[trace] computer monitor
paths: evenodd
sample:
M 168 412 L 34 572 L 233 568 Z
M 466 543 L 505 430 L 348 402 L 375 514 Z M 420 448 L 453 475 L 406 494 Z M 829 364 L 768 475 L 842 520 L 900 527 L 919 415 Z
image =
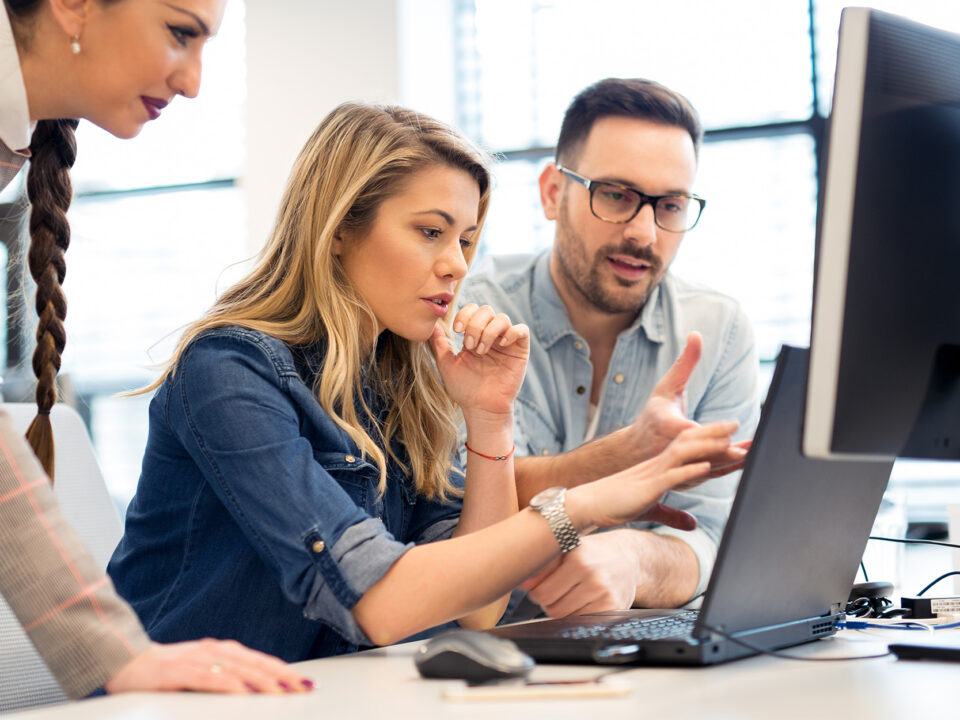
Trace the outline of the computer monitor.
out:
M 803 442 L 805 454 L 823 458 L 863 457 L 960 459 L 960 36 L 865 8 L 847 8 L 842 14 L 836 76 L 819 221 L 810 362 Z

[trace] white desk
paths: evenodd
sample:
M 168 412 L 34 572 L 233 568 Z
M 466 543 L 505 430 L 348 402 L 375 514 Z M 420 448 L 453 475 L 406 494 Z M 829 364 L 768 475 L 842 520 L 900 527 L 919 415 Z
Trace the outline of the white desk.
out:
M 760 656 L 709 668 L 641 668 L 618 676 L 617 681 L 629 684 L 633 693 L 623 698 L 610 698 L 466 702 L 443 700 L 440 692 L 452 682 L 420 680 L 411 659 L 415 643 L 353 655 L 301 663 L 298 667 L 317 684 L 313 693 L 284 696 L 220 696 L 182 693 L 134 694 L 107 697 L 10 715 L 11 720 L 81 719 L 116 720 L 244 720 L 248 718 L 272 718 L 420 720 L 437 717 L 495 720 L 546 718 L 561 720 L 668 718 L 672 720 L 803 718 L 868 718 L 872 720 L 957 716 L 957 688 L 960 664 L 897 662 L 893 657 L 852 662 L 807 663 Z M 884 649 L 883 638 L 916 641 L 927 633 L 883 631 L 845 632 L 837 637 L 789 650 L 793 653 L 824 657 L 834 654 L 870 654 Z M 535 669 L 533 679 L 587 677 L 600 671 L 596 666 L 542 666 Z M 938 641 L 960 644 L 960 631 L 940 631 Z

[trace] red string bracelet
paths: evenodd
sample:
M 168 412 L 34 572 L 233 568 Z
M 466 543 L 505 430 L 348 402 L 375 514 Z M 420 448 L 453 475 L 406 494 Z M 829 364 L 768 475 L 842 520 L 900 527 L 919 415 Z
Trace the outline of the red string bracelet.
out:
M 464 445 L 468 451 L 486 459 L 494 461 L 504 461 L 510 458 L 514 452 L 515 448 L 514 444 L 506 455 L 498 456 L 493 456 L 484 454 L 477 451 L 472 448 L 465 442 Z

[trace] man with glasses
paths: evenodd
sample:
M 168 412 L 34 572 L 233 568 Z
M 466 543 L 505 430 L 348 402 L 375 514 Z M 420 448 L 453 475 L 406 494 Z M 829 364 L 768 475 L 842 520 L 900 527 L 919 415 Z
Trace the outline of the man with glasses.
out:
M 685 234 L 696 225 L 707 202 L 692 193 L 702 129 L 696 112 L 684 97 L 656 83 L 637 79 L 605 79 L 585 89 L 572 101 L 563 120 L 554 162 L 546 167 L 538 180 L 545 217 L 556 222 L 554 247 L 540 254 L 484 258 L 467 277 L 460 302 L 486 304 L 531 327 L 531 357 L 516 407 L 516 474 L 521 506 L 541 490 L 557 485 L 572 486 L 609 475 L 654 456 L 687 426 L 719 420 L 738 420 L 740 440 L 753 437 L 759 410 L 756 381 L 758 367 L 751 327 L 736 301 L 706 288 L 688 284 L 667 272 Z M 580 547 L 565 554 L 524 585 L 529 599 L 512 605 L 508 620 L 526 619 L 542 611 L 553 617 L 637 606 L 670 607 L 690 602 L 704 592 L 733 494 L 744 449 L 713 459 L 712 480 L 688 491 L 668 494 L 650 522 L 583 537 Z M 696 517 L 697 529 L 685 531 L 689 518 L 682 510 Z

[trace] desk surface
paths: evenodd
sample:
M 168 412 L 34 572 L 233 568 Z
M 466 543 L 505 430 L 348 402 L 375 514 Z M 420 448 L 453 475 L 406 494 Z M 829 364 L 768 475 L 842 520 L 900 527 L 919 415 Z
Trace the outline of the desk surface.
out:
M 952 715 L 956 707 L 957 663 L 898 662 L 892 657 L 851 662 L 802 662 L 759 656 L 709 668 L 639 668 L 616 676 L 617 682 L 629 685 L 633 692 L 622 698 L 481 701 L 443 700 L 443 690 L 459 684 L 451 681 L 423 681 L 411 661 L 416 642 L 353 655 L 306 662 L 297 666 L 317 684 L 314 693 L 285 696 L 221 696 L 180 693 L 132 694 L 107 697 L 11 715 L 17 720 L 75 719 L 132 720 L 200 720 L 274 717 L 319 719 L 346 718 L 422 719 L 428 717 L 496 719 L 545 717 L 582 720 L 601 716 L 606 720 L 668 717 L 674 720 L 777 718 L 864 717 L 875 719 Z M 884 631 L 845 631 L 836 637 L 789 650 L 810 657 L 869 654 L 885 651 L 885 641 L 918 641 L 928 633 Z M 594 666 L 553 666 L 537 666 L 531 679 L 544 680 L 591 677 L 602 670 Z M 960 631 L 943 631 L 935 638 L 943 644 L 960 644 Z

